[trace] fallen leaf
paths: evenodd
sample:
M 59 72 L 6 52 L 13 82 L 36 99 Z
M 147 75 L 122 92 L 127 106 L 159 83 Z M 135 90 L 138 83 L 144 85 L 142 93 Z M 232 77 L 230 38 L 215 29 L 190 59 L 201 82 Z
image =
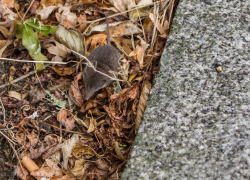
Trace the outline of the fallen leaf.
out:
M 129 17 L 134 20 L 135 20 L 139 17 L 143 16 L 148 13 L 149 9 L 148 7 L 140 8 L 140 7 L 154 3 L 151 1 L 153 0 L 141 0 L 137 5 L 137 10 L 136 10 L 129 12 Z
M 30 173 L 30 175 L 35 177 L 36 179 L 40 179 L 44 177 L 50 178 L 54 176 L 61 176 L 63 175 L 62 171 L 57 165 L 57 164 L 52 161 L 48 159 L 45 160 L 48 167 L 44 167 L 36 170 Z
M 133 82 L 132 81 L 137 75 L 137 73 L 134 74 L 129 77 L 129 82 Z
M 150 45 L 143 40 L 144 39 L 139 36 L 136 37 L 140 39 L 141 48 L 142 47 L 145 53 L 146 50 Z
M 79 145 L 77 146 L 73 149 L 72 155 L 76 158 L 79 159 L 88 159 L 92 158 L 95 154 L 92 149 L 87 146 L 81 145 Z
M 61 23 L 63 26 L 65 21 L 66 21 L 70 23 L 71 23 L 71 27 L 76 25 L 77 19 L 77 18 L 76 14 L 71 12 L 70 10 L 72 6 L 62 6 L 64 7 L 60 7 L 58 11 L 60 14 L 61 12 Z M 68 28 L 70 28 L 69 26 Z
M 47 49 L 49 52 L 50 53 L 58 56 L 65 57 L 67 57 L 70 53 L 71 55 L 71 52 L 67 47 L 62 44 L 61 44 L 56 41 L 55 42 L 56 46 L 53 45 L 51 46 Z
M 79 107 L 82 107 L 84 103 L 84 99 L 78 85 L 78 82 L 81 78 L 82 80 L 83 72 L 81 72 L 77 74 L 74 78 L 74 80 L 70 86 L 69 92 L 69 96 L 72 101 Z
M 68 168 L 68 161 L 71 154 L 74 148 L 80 141 L 79 142 L 80 135 L 76 134 L 72 134 L 74 135 L 69 139 L 65 141 L 64 142 L 61 146 L 62 150 L 63 158 L 63 162 L 62 164 L 64 169 L 67 170 Z
M 9 27 L 13 24 L 13 21 L 10 19 L 9 18 L 11 15 L 14 19 L 15 18 L 17 17 L 16 13 L 15 13 L 8 8 L 1 0 L 0 2 L 0 18 L 4 20 L 5 21 L 1 21 L 0 24 L 0 26 Z
M 122 59 L 124 60 L 121 60 L 122 64 L 121 68 L 122 70 L 122 76 L 125 81 L 129 80 L 128 79 L 128 72 L 130 65 L 129 61 L 126 60 L 126 59 Z
M 96 125 L 96 121 L 92 116 L 90 119 L 90 123 L 89 127 L 87 131 L 87 133 L 90 133 L 94 131 Z
M 85 46 L 88 47 L 89 47 L 89 48 L 88 52 L 90 53 L 92 51 L 97 48 L 98 44 L 99 46 L 106 45 L 107 43 L 107 34 L 99 33 L 101 34 L 96 34 L 91 36 L 86 39 Z
M 79 26 L 78 31 L 83 32 L 87 25 L 87 23 L 81 23 L 88 20 L 87 19 L 87 18 L 85 13 L 81 14 L 80 15 L 77 19 L 77 20 L 80 25 L 80 28 Z
M 31 133 L 27 132 L 27 138 L 28 138 L 32 148 L 33 147 L 37 144 L 38 140 L 39 142 L 38 136 L 33 129 Z
M 29 173 L 22 165 L 22 169 L 19 162 L 18 164 L 17 166 L 17 170 L 16 174 L 17 172 L 17 177 L 21 179 L 22 180 L 27 180 L 31 177 L 29 177 Z
M 30 92 L 29 90 L 30 101 L 31 99 L 31 104 L 33 104 L 37 103 L 43 99 L 47 94 L 46 93 L 41 87 L 37 86 L 33 87 L 32 86 Z
M 130 48 L 121 38 L 113 37 L 113 39 L 115 42 L 117 44 L 125 51 L 126 55 L 126 56 L 130 56 L 129 55 L 132 51 Z
M 47 7 L 52 6 L 56 4 L 57 4 L 57 0 L 41 0 L 41 4 L 45 5 Z
M 92 164 L 87 162 L 87 164 L 84 159 L 80 159 L 75 161 L 75 165 L 74 168 L 73 168 L 70 170 L 78 180 L 83 180 L 87 178 L 87 173 L 88 175 L 87 168 Z
M 57 121 L 61 123 L 66 129 L 67 130 L 72 130 L 75 126 L 74 122 L 75 123 L 74 115 L 69 111 L 63 109 L 59 111 L 57 117 Z
M 55 65 L 56 66 L 49 67 L 52 68 L 58 75 L 62 76 L 73 75 L 71 74 L 75 73 L 76 69 L 76 67 L 67 67 Z
M 85 54 L 84 37 L 79 31 L 73 29 L 69 29 L 69 30 L 64 27 L 60 25 L 56 32 L 55 32 L 54 36 L 55 40 L 64 45 L 68 48 L 77 52 L 83 55 Z
M 116 37 L 118 38 L 125 35 L 139 34 L 142 33 L 142 30 L 137 26 L 138 25 L 130 21 L 126 21 L 122 23 L 117 25 L 118 26 L 112 26 L 109 28 L 110 30 L 111 37 Z
M 114 143 L 114 147 L 116 154 L 120 160 L 125 161 L 126 159 L 123 155 L 120 150 L 119 143 L 117 141 Z
M 96 167 L 102 170 L 108 171 L 110 168 L 109 164 L 106 162 L 100 159 L 97 159 L 95 162 L 95 164 L 98 166 Z
M 164 26 L 161 25 L 159 21 L 160 20 L 157 20 L 155 15 L 152 13 L 150 13 L 149 16 L 153 23 L 156 23 L 156 27 L 158 31 L 162 34 L 166 34 L 166 30 L 170 29 L 169 28 L 169 24 L 167 20 L 165 20 L 164 25 Z
M 136 6 L 134 0 L 122 0 L 124 1 L 118 0 L 109 0 L 110 3 L 121 12 L 123 12 L 132 8 Z
M 139 102 L 137 109 L 135 124 L 135 133 L 137 132 L 141 119 L 142 116 L 144 112 L 146 104 L 149 94 L 151 87 L 151 83 L 148 81 L 146 81 L 143 83 L 142 90 L 140 97 Z
M 40 4 L 40 2 L 38 1 L 34 1 L 30 9 L 30 14 L 36 14 L 36 10 L 37 10 Z
M 8 96 L 10 97 L 17 98 L 15 99 L 21 100 L 22 99 L 22 95 L 19 93 L 15 91 L 8 91 Z
M 49 16 L 53 11 L 54 10 L 59 7 L 55 6 L 50 6 L 48 7 L 47 7 L 43 9 L 37 14 L 37 18 L 41 19 L 39 20 L 44 20 L 48 18 Z
M 140 65 L 141 70 L 143 67 L 144 52 L 144 50 L 141 46 L 137 46 L 135 50 L 130 53 L 129 56 L 132 56 L 130 57 L 135 56 L 136 56 L 136 58 L 138 61 Z
M 14 1 L 16 0 L 2 0 L 2 2 L 4 2 L 7 6 L 9 8 L 13 8 L 14 6 Z

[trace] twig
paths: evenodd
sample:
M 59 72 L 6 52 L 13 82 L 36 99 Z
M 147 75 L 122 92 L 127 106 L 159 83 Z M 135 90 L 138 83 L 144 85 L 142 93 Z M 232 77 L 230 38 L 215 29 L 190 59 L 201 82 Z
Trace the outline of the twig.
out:
M 17 144 L 13 141 L 2 132 L 0 130 L 0 132 L 4 137 L 15 145 Z
M 156 29 L 156 25 L 158 20 L 159 15 L 158 10 L 159 12 L 159 5 L 157 4 L 155 4 L 156 9 L 155 7 L 156 12 L 155 10 L 156 18 L 156 20 L 153 31 L 153 35 L 151 43 L 151 47 L 150 48 L 152 52 L 153 50 L 154 44 L 156 37 L 156 33 L 157 33 Z
M 105 18 L 101 18 L 96 20 L 90 21 L 83 21 L 79 24 L 75 26 L 74 27 L 74 28 L 79 26 L 84 23 L 89 23 L 94 24 L 92 23 L 98 22 L 104 20 L 105 20 Z M 108 16 L 107 17 L 107 18 L 111 18 L 122 14 L 136 10 L 136 8 L 131 8 L 133 9 L 128 10 L 118 13 Z M 142 8 L 150 6 L 155 4 L 161 2 L 160 0 L 140 7 L 138 8 Z
M 81 134 L 86 135 L 86 133 L 82 133 L 74 131 L 67 130 L 65 129 L 61 129 L 63 131 L 69 132 L 77 134 Z M 40 123 L 53 127 L 57 129 L 59 129 L 61 128 L 44 122 L 40 122 Z
M 20 164 L 21 169 L 24 176 L 25 176 L 25 175 L 22 164 L 21 163 L 20 159 L 15 149 L 11 143 L 10 143 L 8 139 L 7 139 L 15 154 Z
M 0 60 L 9 61 L 21 62 L 26 63 L 24 62 L 31 63 L 40 63 L 55 64 L 68 64 L 68 62 L 60 62 L 46 61 L 40 61 L 26 60 L 20 60 L 8 58 L 0 58 Z
M 23 19 L 24 22 L 25 17 L 30 9 L 34 2 L 34 0 L 32 0 L 32 1 L 29 6 L 24 15 L 22 19 Z
M 30 72 L 12 81 L 1 86 L 0 85 L 0 89 L 8 86 L 12 84 L 17 83 L 17 82 L 26 78 L 36 73 L 37 71 L 38 70 L 34 70 Z M 49 66 L 49 64 L 48 64 L 44 66 L 46 67 L 45 68 Z
M 142 28 L 144 39 L 146 42 L 146 37 L 145 32 L 141 19 L 138 9 L 138 5 L 137 7 L 135 0 L 133 0 L 135 4 L 137 12 L 140 22 Z M 139 7 L 140 9 L 142 8 L 140 7 Z

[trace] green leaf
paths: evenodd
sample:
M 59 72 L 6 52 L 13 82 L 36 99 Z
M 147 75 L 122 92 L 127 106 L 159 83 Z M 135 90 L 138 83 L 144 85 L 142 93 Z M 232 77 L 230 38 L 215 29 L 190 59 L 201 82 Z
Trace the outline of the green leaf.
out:
M 48 37 L 48 34 L 54 34 L 54 33 L 58 28 L 58 26 L 51 26 L 45 25 L 41 25 L 39 20 L 34 18 L 29 18 L 29 19 L 25 21 L 25 25 L 26 24 L 32 27 L 33 27 L 34 30 L 39 33 L 46 37 Z
M 39 40 L 36 35 L 34 31 L 34 30 L 38 32 L 47 37 L 49 33 L 50 34 L 54 34 L 54 33 L 58 27 L 54 26 L 47 26 L 41 25 L 39 20 L 34 18 L 30 18 L 27 20 L 22 24 L 22 23 L 15 20 L 14 21 L 16 24 L 17 31 L 16 36 L 17 38 L 21 38 L 22 36 L 22 43 L 25 48 L 29 51 L 29 53 L 33 60 L 38 61 L 46 61 L 48 60 L 46 56 L 44 56 L 41 52 L 41 46 Z M 44 64 L 42 63 L 36 63 L 36 68 L 38 71 L 42 71 L 44 68 Z

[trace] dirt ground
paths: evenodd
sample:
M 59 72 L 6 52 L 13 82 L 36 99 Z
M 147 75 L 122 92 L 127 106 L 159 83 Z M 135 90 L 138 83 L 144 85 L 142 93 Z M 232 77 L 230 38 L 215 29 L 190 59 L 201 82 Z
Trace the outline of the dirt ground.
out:
M 11 163 L 13 155 L 13 152 L 9 144 L 6 140 L 1 134 L 0 137 L 0 179 L 3 180 L 13 180 L 18 178 L 15 178 L 15 166 L 10 167 L 11 165 L 12 164 L 6 165 L 6 162 L 10 162 Z M 7 75 L 8 69 L 8 63 L 6 63 L 0 62 L 0 79 L 4 74 Z M 3 123 L 2 116 L 2 109 L 0 109 L 0 117 L 1 121 L 0 122 Z M 1 90 L 0 93 L 2 93 Z M 6 114 L 8 114 L 7 112 Z

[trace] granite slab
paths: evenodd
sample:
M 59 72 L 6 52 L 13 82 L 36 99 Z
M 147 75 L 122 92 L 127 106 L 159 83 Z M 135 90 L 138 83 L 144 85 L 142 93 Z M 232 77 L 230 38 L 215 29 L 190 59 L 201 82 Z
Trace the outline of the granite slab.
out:
M 155 180 L 170 179 L 250 179 L 250 50 L 250 0 L 180 0 L 171 31 L 162 57 L 158 74 L 154 81 L 154 85 L 150 93 L 150 97 L 144 114 L 127 164 L 121 179 L 126 180 L 151 179 Z M 223 68 L 222 73 L 215 70 L 219 65 Z

